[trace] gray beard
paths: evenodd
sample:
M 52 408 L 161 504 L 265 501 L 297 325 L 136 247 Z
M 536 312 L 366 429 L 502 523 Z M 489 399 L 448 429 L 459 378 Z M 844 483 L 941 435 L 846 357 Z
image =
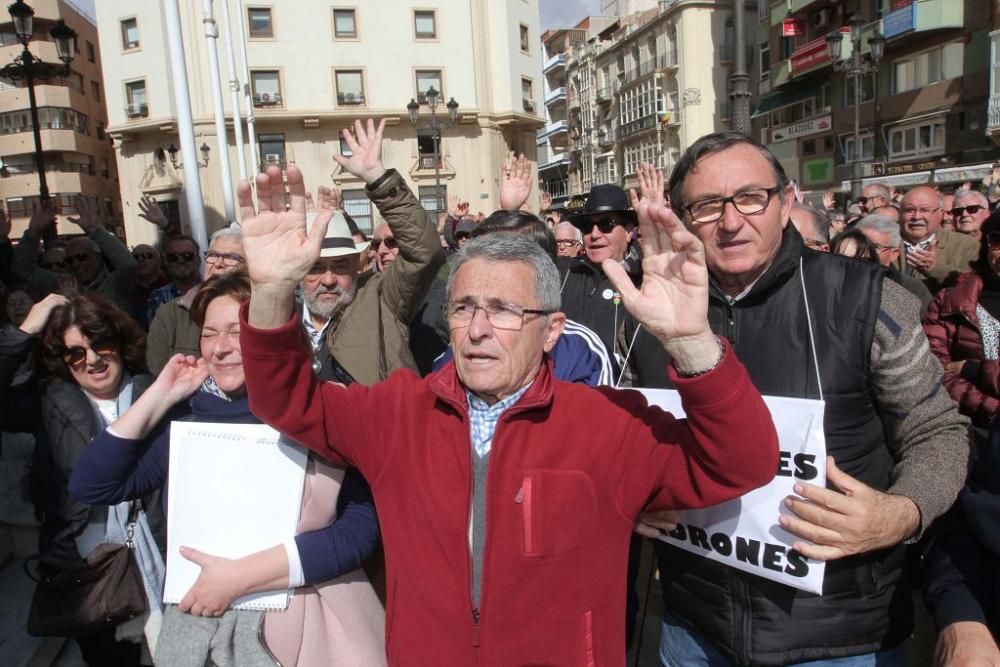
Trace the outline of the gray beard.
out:
M 344 292 L 338 289 L 332 292 L 324 292 L 321 294 L 339 294 L 339 298 L 335 302 L 331 303 L 320 301 L 317 297 L 318 293 L 310 295 L 303 292 L 303 299 L 310 314 L 320 318 L 328 320 L 352 303 L 356 293 L 356 285 L 352 285 L 348 291 Z

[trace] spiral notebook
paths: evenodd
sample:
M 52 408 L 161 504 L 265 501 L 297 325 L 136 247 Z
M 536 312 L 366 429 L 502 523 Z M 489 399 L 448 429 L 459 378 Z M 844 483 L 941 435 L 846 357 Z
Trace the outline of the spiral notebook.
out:
M 168 542 L 164 603 L 179 603 L 198 578 L 201 567 L 180 555 L 179 548 L 184 545 L 215 556 L 238 558 L 280 544 L 294 536 L 299 517 L 307 458 L 307 451 L 282 438 L 278 432 L 265 425 L 173 422 L 171 426 L 168 493 L 169 507 L 167 520 Z M 258 592 L 239 598 L 230 606 L 236 609 L 271 610 L 288 608 L 289 590 Z

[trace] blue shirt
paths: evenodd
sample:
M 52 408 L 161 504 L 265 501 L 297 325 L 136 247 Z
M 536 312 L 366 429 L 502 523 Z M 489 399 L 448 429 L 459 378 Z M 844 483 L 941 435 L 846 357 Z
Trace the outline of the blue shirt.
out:
M 490 406 L 482 399 L 466 390 L 470 421 L 470 435 L 473 448 L 477 455 L 481 458 L 485 456 L 490 452 L 493 436 L 498 420 L 507 409 L 516 403 L 532 384 L 530 383 L 514 394 Z

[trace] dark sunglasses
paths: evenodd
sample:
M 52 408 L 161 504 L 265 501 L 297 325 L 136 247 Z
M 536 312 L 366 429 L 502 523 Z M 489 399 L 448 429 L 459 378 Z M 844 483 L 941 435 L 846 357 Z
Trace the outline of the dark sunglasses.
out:
M 610 218 L 601 218 L 589 220 L 583 220 L 579 222 L 577 226 L 585 234 L 590 234 L 595 226 L 603 234 L 610 234 L 618 226 L 622 224 L 618 219 L 612 217 Z
M 167 261 L 173 263 L 189 262 L 195 259 L 198 255 L 194 252 L 187 251 L 183 252 L 167 253 Z
M 386 237 L 380 240 L 378 239 L 373 239 L 371 242 L 371 248 L 376 251 L 379 249 L 382 244 L 384 244 L 386 248 L 392 250 L 398 247 L 396 239 L 393 237 Z
M 116 353 L 116 348 L 113 342 L 109 341 L 101 341 L 90 344 L 92 346 L 76 346 L 65 349 L 63 353 L 63 359 L 66 364 L 72 367 L 78 366 L 86 362 L 88 350 L 91 350 L 103 359 L 107 359 Z
M 985 208 L 980 205 L 970 205 L 962 207 L 957 207 L 950 209 L 953 216 L 957 217 L 961 216 L 963 212 L 969 215 L 974 215 Z
M 65 268 L 66 262 L 64 261 L 56 261 L 54 262 L 51 261 L 47 262 L 40 262 L 41 267 L 50 271 Z
M 68 266 L 72 266 L 79 262 L 80 263 L 87 261 L 91 257 L 91 253 L 79 253 L 72 255 L 67 255 L 64 263 Z
M 138 261 L 147 261 L 153 259 L 155 256 L 155 254 L 150 252 L 141 252 L 139 253 L 133 253 L 133 257 Z

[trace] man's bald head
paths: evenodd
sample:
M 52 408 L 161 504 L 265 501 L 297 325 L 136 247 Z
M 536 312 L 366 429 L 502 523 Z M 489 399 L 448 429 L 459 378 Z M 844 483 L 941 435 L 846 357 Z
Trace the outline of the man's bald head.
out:
M 901 204 L 901 232 L 905 240 L 911 243 L 917 243 L 935 234 L 940 228 L 943 216 L 943 197 L 940 192 L 929 186 L 918 186 L 907 192 L 903 197 Z

